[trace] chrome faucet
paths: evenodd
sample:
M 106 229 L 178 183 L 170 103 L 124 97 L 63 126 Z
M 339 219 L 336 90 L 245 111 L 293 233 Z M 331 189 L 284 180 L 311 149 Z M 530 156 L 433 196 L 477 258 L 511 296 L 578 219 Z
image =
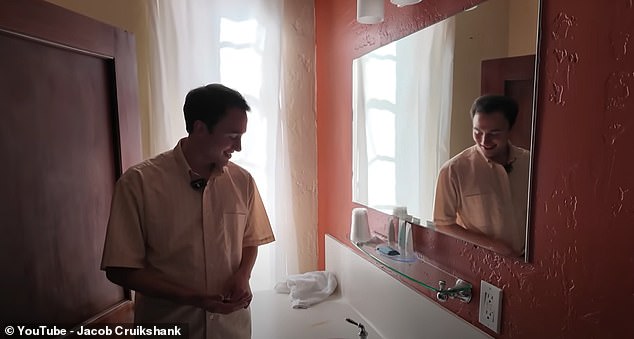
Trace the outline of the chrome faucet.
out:
M 359 328 L 359 332 L 358 334 L 360 339 L 366 339 L 368 335 L 367 331 L 365 329 L 364 325 L 363 325 L 360 323 L 358 323 L 353 320 L 349 318 L 346 318 L 345 320 L 350 323 L 355 325 Z
M 437 299 L 442 302 L 446 302 L 449 298 L 462 300 L 462 302 L 469 303 L 472 298 L 472 285 L 469 283 L 461 279 L 458 279 L 454 287 L 450 289 L 446 289 L 446 282 L 442 280 L 439 283 L 439 289 L 437 293 Z

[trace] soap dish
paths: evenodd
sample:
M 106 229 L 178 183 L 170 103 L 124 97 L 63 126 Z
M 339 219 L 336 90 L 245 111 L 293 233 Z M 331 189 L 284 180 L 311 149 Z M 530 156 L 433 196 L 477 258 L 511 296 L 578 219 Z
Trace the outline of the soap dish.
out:
M 402 254 L 395 249 L 387 245 L 379 245 L 374 249 L 382 256 L 388 258 L 395 261 L 411 263 L 412 262 L 416 262 L 417 260 L 416 256 Z

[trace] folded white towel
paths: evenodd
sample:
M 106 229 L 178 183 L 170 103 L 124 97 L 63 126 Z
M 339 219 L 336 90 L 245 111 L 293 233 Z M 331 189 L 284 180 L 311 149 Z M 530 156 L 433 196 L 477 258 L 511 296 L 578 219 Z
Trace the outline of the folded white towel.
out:
M 292 275 L 288 276 L 286 282 L 276 284 L 275 291 L 281 293 L 290 294 L 292 308 L 307 308 L 324 300 L 333 293 L 337 286 L 337 281 L 335 276 L 332 272 L 324 271 L 316 271 L 302 274 Z

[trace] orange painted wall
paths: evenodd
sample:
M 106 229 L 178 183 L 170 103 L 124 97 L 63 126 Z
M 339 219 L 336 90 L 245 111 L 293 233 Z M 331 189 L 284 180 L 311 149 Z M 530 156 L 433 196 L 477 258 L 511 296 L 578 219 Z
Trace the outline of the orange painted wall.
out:
M 532 261 L 527 264 L 502 257 L 469 244 L 418 228 L 414 238 L 417 248 L 475 285 L 475 294 L 479 293 L 479 280 L 486 280 L 504 289 L 503 326 L 499 338 L 615 338 L 634 337 L 634 322 L 630 321 L 629 311 L 634 302 L 634 152 L 634 100 L 629 92 L 634 88 L 634 6 L 631 0 L 542 0 L 542 41 L 540 58 L 534 188 L 530 251 Z M 383 24 L 363 25 L 356 23 L 356 0 L 316 0 L 317 105 L 319 265 L 324 268 L 323 237 L 327 232 L 345 243 L 348 238 L 351 208 L 351 67 L 352 59 L 479 2 L 474 0 L 426 0 L 416 5 L 398 9 L 385 0 L 386 15 Z M 450 301 L 441 305 L 494 336 L 494 334 L 478 324 L 478 297 L 469 304 Z M 386 216 L 374 211 L 371 216 L 372 228 L 382 227 Z M 416 267 L 433 279 L 437 276 L 437 269 L 423 264 Z M 419 289 L 420 293 L 433 297 L 430 293 Z

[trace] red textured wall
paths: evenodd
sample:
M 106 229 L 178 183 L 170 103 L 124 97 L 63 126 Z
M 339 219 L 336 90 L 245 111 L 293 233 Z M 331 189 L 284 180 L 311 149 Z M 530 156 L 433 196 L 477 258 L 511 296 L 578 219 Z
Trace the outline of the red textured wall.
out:
M 634 338 L 634 322 L 629 314 L 634 304 L 634 102 L 629 92 L 634 86 L 634 5 L 632 0 L 542 0 L 542 41 L 540 57 L 533 207 L 531 227 L 530 264 L 507 259 L 469 244 L 421 229 L 415 233 L 417 248 L 458 275 L 475 284 L 479 294 L 479 280 L 486 280 L 504 289 L 502 338 Z M 347 243 L 351 207 L 351 59 L 480 2 L 473 0 L 426 0 L 416 5 L 398 9 L 385 0 L 386 16 L 383 24 L 363 25 L 356 23 L 356 0 L 316 0 L 318 181 L 319 203 L 318 211 L 320 267 L 324 266 L 323 236 L 326 232 Z M 478 323 L 478 297 L 469 304 L 450 301 L 441 305 L 493 335 Z M 416 268 L 433 280 L 438 274 L 438 269 L 421 263 Z M 383 227 L 385 215 L 373 213 L 371 217 L 372 228 Z

